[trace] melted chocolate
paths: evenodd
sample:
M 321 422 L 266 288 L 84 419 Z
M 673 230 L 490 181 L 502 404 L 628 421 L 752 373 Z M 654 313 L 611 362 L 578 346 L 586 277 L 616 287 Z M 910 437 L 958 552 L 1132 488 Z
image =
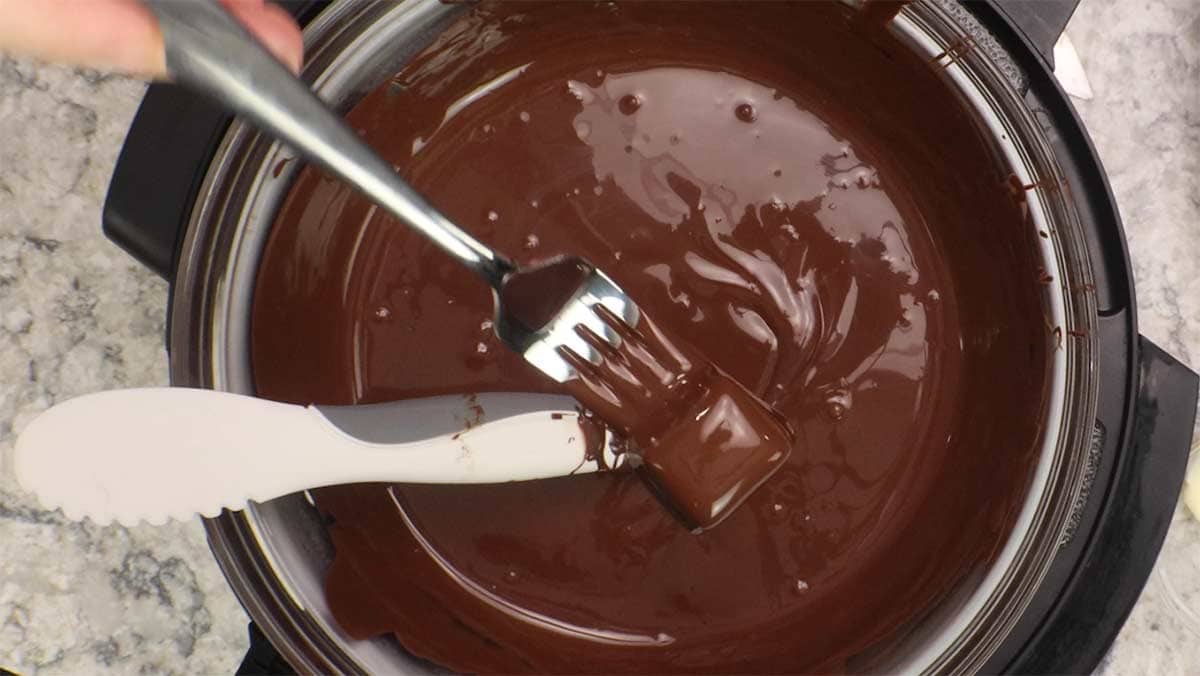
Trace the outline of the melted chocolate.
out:
M 338 622 L 354 637 L 392 632 L 411 652 L 456 670 L 497 672 L 797 672 L 869 668 L 939 603 L 978 578 L 1014 521 L 1036 457 L 1052 340 L 1044 324 L 1032 233 L 984 137 L 927 64 L 839 3 L 635 3 L 477 5 L 348 115 L 351 123 L 448 217 L 523 264 L 562 253 L 583 256 L 612 276 L 667 332 L 782 415 L 795 434 L 795 448 L 770 479 L 718 527 L 694 536 L 662 510 L 635 473 L 607 473 L 495 486 L 345 486 L 316 492 L 337 552 L 326 589 Z M 545 380 L 493 338 L 491 294 L 474 277 L 345 186 L 305 167 L 281 211 L 262 260 L 252 323 L 253 362 L 260 395 L 300 403 L 366 403 L 432 394 L 545 389 Z M 699 386 L 685 399 L 721 404 L 723 389 Z M 667 452 L 656 459 L 650 444 L 646 470 L 690 461 Z
M 630 326 L 601 306 L 597 311 L 619 338 L 616 348 L 584 328 L 580 333 L 602 356 L 598 363 L 592 364 L 565 348 L 563 354 L 580 375 L 567 383 L 566 389 L 610 426 L 634 442 L 633 452 L 651 486 L 689 527 L 702 529 L 714 526 L 740 506 L 788 457 L 794 439 L 785 421 L 742 386 L 676 336 L 670 338 L 644 311 L 636 326 Z
M 582 340 L 594 350 L 595 363 L 566 346 L 558 348 L 561 355 L 580 374 L 564 387 L 613 431 L 634 442 L 632 458 L 645 469 L 643 476 L 690 528 L 704 529 L 716 525 L 748 498 L 750 494 L 781 466 L 791 450 L 792 437 L 784 421 L 747 390 L 675 336 L 671 338 L 643 312 L 632 326 L 599 305 L 595 308 L 616 339 L 605 338 L 582 326 L 575 328 Z M 558 257 L 526 267 L 505 277 L 496 296 L 505 314 L 532 332 L 543 328 L 577 295 L 590 270 L 579 258 Z M 624 109 L 629 115 L 637 108 L 629 103 Z

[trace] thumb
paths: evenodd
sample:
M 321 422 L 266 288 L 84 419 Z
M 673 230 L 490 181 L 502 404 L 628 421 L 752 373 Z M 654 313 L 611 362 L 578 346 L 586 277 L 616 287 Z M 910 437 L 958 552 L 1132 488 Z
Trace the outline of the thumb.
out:
M 155 77 L 165 76 L 164 55 L 161 31 L 150 12 L 139 2 L 131 0 L 0 0 L 0 53 L 22 54 L 53 61 Z M 298 71 L 302 62 L 303 45 L 299 26 L 281 7 L 261 0 L 223 0 L 223 4 L 279 59 L 294 72 Z

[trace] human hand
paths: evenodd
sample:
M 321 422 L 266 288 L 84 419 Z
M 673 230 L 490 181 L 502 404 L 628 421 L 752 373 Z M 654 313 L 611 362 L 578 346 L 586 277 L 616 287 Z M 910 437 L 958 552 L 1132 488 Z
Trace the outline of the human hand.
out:
M 153 77 L 166 76 L 163 40 L 157 22 L 149 11 L 137 0 L 0 0 L 0 52 L 27 55 L 46 60 Z M 300 69 L 303 48 L 300 31 L 295 21 L 281 7 L 263 0 L 221 0 L 222 4 L 238 19 L 278 58 L 295 72 Z

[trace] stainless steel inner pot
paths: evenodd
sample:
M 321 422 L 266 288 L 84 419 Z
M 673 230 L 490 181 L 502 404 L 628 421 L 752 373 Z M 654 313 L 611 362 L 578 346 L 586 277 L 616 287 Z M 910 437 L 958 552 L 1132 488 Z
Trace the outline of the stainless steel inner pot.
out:
M 1092 273 L 1074 203 L 1039 124 L 1022 101 L 1020 76 L 1003 50 L 966 10 L 949 0 L 925 0 L 906 7 L 890 28 L 912 49 L 943 64 L 942 75 L 991 140 L 997 158 L 1026 185 L 1038 185 L 1028 192 L 1029 227 L 1053 234 L 1047 239 L 1037 237 L 1045 267 L 1057 282 L 1045 288 L 1046 325 L 1089 337 L 1065 341 L 1053 355 L 1052 382 L 1040 457 L 1021 512 L 996 562 L 963 584 L 901 640 L 862 658 L 863 669 L 908 672 L 977 671 L 1008 633 L 1041 582 L 1060 544 L 1069 539 L 1072 514 L 1088 488 L 1097 389 L 1094 296 L 1070 290 L 1091 289 Z M 273 169 L 292 152 L 237 122 L 228 131 L 207 172 L 185 234 L 173 294 L 169 340 L 172 384 L 253 393 L 249 356 L 250 302 L 261 250 L 275 214 L 299 166 L 288 162 L 278 178 Z M 212 551 L 241 601 L 281 654 L 301 672 L 432 672 L 438 668 L 407 655 L 391 637 L 357 642 L 343 634 L 330 615 L 321 584 L 333 551 L 321 519 L 305 495 L 297 494 L 206 521 Z M 309 61 L 303 75 L 324 99 L 344 112 L 428 44 L 464 6 L 428 0 L 402 2 L 338 2 L 328 8 L 304 30 Z M 958 56 L 945 54 L 968 39 L 976 47 Z

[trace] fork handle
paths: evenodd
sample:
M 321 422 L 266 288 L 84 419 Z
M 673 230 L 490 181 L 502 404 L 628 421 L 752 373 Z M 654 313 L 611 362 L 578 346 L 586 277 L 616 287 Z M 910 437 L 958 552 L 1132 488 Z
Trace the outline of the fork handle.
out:
M 396 174 L 392 166 L 370 148 L 305 85 L 265 50 L 229 13 L 212 0 L 142 0 L 158 20 L 164 39 L 167 69 L 176 80 L 213 97 L 359 190 L 394 216 L 429 237 L 438 246 L 497 289 L 504 276 L 514 268 L 511 263 L 449 221 Z

